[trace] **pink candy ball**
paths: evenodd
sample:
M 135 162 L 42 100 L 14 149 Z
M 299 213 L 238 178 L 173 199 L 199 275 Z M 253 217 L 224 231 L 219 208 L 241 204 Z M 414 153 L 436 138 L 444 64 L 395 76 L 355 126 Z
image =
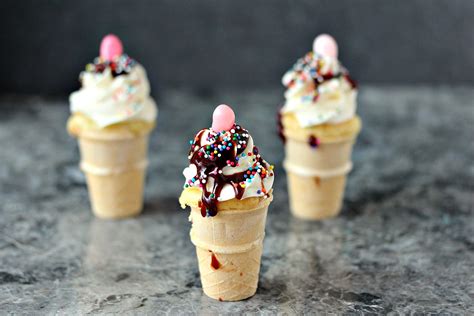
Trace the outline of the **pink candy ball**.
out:
M 331 36 L 327 34 L 322 34 L 318 36 L 314 39 L 313 46 L 313 50 L 314 52 L 323 56 L 329 56 L 327 57 L 337 58 L 338 56 L 338 46 L 334 38 Z
M 233 126 L 235 122 L 235 116 L 234 112 L 230 106 L 223 104 L 221 104 L 214 110 L 213 115 L 212 129 L 216 132 L 226 131 L 230 130 Z
M 108 61 L 112 61 L 123 53 L 123 48 L 122 43 L 116 35 L 110 34 L 103 38 L 100 47 L 100 57 L 105 60 Z

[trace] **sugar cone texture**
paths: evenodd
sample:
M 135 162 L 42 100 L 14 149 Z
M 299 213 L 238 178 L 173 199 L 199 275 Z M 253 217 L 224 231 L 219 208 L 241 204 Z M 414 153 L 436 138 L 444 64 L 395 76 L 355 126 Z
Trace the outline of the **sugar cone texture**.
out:
M 310 177 L 306 177 L 287 172 L 289 192 L 290 196 L 290 209 L 295 216 L 303 219 L 318 220 L 333 217 L 338 215 L 341 209 L 346 177 L 345 175 L 328 178 Z
M 229 254 L 225 253 L 216 253 L 196 246 L 196 251 L 203 290 L 206 295 L 214 299 L 222 301 L 237 301 L 252 297 L 256 293 L 259 275 L 262 251 L 262 245 L 258 245 L 246 252 Z M 212 265 L 212 260 L 220 265 L 216 270 Z
M 346 177 L 352 167 L 351 156 L 353 144 L 360 129 L 360 121 L 357 117 L 350 121 L 340 125 L 324 126 L 312 129 L 297 128 L 294 121 L 289 120 L 282 122 L 291 125 L 287 134 L 286 132 L 285 157 L 284 166 L 287 172 L 290 202 L 290 209 L 295 216 L 303 219 L 316 220 L 337 216 L 341 210 L 345 187 Z M 308 140 L 310 136 L 317 137 L 321 143 L 315 147 L 310 146 Z
M 212 298 L 223 301 L 237 301 L 251 297 L 256 293 L 259 275 L 265 226 L 268 206 L 272 199 L 271 192 L 268 198 L 250 198 L 239 201 L 235 199 L 223 203 L 215 217 L 202 217 L 200 208 L 192 205 L 190 217 L 192 224 L 190 235 L 191 240 L 196 247 L 196 251 L 204 294 Z
M 89 135 L 86 137 L 80 137 L 79 141 L 82 159 L 81 162 L 81 168 L 86 174 L 89 193 L 93 211 L 96 216 L 102 218 L 122 218 L 136 215 L 141 212 L 143 204 L 143 191 L 146 166 L 148 135 L 133 138 L 117 139 L 110 139 L 94 138 Z
M 93 121 L 83 114 L 76 113 L 69 118 L 67 126 L 68 132 L 79 140 L 79 145 L 81 153 L 81 169 L 85 172 L 93 211 L 96 216 L 102 218 L 122 218 L 136 215 L 140 213 L 143 205 L 143 191 L 147 162 L 147 151 L 149 134 L 154 127 L 154 122 L 136 121 L 127 121 L 102 128 L 97 126 Z

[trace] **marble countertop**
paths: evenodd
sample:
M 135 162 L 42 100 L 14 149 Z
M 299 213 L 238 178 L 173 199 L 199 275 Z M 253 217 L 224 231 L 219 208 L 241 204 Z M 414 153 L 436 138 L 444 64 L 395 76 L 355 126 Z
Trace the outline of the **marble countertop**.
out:
M 66 134 L 65 125 L 68 114 L 67 101 L 37 97 L 1 97 L 0 105 L 0 312 L 17 314 L 96 314 L 115 312 L 134 314 L 210 314 L 227 313 L 296 314 L 316 312 L 353 313 L 442 313 L 474 313 L 474 140 L 474 88 L 422 87 L 415 88 L 370 86 L 361 88 L 358 109 L 365 125 L 353 153 L 354 170 L 349 176 L 342 214 L 337 218 L 320 222 L 305 222 L 294 218 L 289 214 L 285 174 L 281 167 L 283 148 L 275 133 L 275 112 L 281 100 L 281 90 L 245 91 L 214 93 L 168 92 L 159 99 L 160 111 L 158 126 L 151 139 L 149 168 L 143 214 L 139 217 L 120 221 L 97 220 L 91 214 L 83 176 L 77 167 L 79 159 L 76 142 Z M 181 172 L 185 166 L 189 140 L 198 129 L 209 125 L 213 106 L 226 101 L 235 107 L 238 122 L 249 129 L 265 158 L 276 165 L 275 199 L 269 210 L 259 286 L 256 296 L 242 302 L 224 303 L 210 299 L 202 293 L 194 247 L 189 240 L 188 212 L 180 209 L 177 200 L 183 181 Z

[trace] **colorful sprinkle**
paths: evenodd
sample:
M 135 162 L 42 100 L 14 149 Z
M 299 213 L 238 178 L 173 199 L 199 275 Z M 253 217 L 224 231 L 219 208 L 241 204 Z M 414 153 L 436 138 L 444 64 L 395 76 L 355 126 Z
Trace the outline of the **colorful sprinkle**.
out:
M 234 186 L 237 200 L 242 198 L 245 189 L 256 177 L 263 180 L 271 175 L 268 171 L 271 167 L 260 157 L 258 148 L 254 146 L 250 150 L 246 150 L 247 144 L 250 137 L 247 131 L 238 125 L 234 125 L 230 130 L 226 131 L 215 132 L 211 129 L 202 129 L 190 143 L 191 147 L 189 153 L 190 160 L 191 164 L 198 166 L 197 176 L 186 183 L 186 185 L 200 187 L 203 191 L 203 197 L 201 200 L 201 213 L 205 216 L 214 216 L 217 212 L 216 203 L 220 198 L 219 193 L 223 186 L 228 183 Z M 223 173 L 223 168 L 233 168 L 242 164 L 246 164 L 253 163 L 243 172 L 230 173 L 228 176 Z M 202 139 L 206 141 L 206 145 L 200 148 L 200 145 Z M 208 177 L 214 178 L 212 182 L 206 181 Z M 213 183 L 212 189 L 208 184 L 206 188 L 206 183 Z M 263 186 L 263 182 L 258 181 L 259 185 Z M 262 189 L 259 194 L 266 191 Z M 241 164 L 238 160 L 242 160 Z

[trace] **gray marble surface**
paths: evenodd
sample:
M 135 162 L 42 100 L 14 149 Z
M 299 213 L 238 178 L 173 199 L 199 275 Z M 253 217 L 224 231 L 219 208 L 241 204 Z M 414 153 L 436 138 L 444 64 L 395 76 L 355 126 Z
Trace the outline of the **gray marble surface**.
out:
M 223 92 L 216 95 L 198 96 L 184 92 L 172 91 L 161 96 L 158 129 L 152 134 L 144 214 L 137 218 L 118 221 L 95 220 L 90 211 L 84 179 L 77 166 L 79 158 L 76 142 L 65 133 L 68 110 L 66 100 L 49 100 L 42 98 L 2 97 L 0 104 L 0 314 L 100 314 L 104 313 L 151 314 L 216 314 L 221 313 L 294 314 L 324 312 L 356 314 L 367 313 L 474 313 L 474 225 L 473 221 L 474 183 L 474 88 L 447 88 L 363 87 L 360 93 L 359 112 L 365 124 L 353 153 L 354 169 L 349 178 L 343 212 L 338 218 L 321 222 L 306 222 L 292 218 L 288 210 L 285 174 L 281 167 L 283 147 L 275 135 L 275 112 L 281 100 L 281 90 Z M 239 123 L 249 129 L 265 158 L 276 165 L 275 200 L 270 208 L 258 291 L 255 296 L 242 302 L 222 303 L 208 298 L 202 293 L 194 249 L 189 239 L 188 212 L 180 209 L 177 202 L 182 183 L 181 171 L 186 164 L 187 142 L 199 128 L 209 126 L 212 107 L 225 101 L 235 107 Z

